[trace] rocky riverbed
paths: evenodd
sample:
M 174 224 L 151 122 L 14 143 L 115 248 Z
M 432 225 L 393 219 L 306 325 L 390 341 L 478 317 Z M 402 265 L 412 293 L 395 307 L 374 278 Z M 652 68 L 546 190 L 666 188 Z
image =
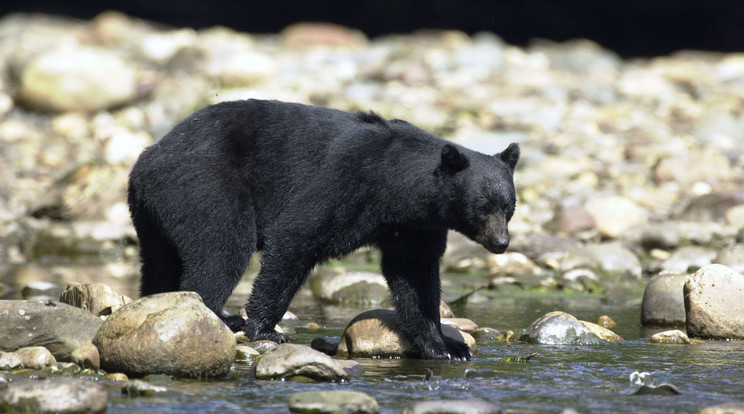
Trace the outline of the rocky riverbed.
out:
M 297 24 L 277 34 L 238 33 L 222 26 L 201 30 L 165 27 L 110 11 L 88 22 L 50 16 L 17 14 L 0 18 L 0 298 L 26 296 L 55 300 L 30 306 L 67 309 L 56 301 L 67 283 L 95 281 L 96 275 L 43 270 L 48 263 L 97 263 L 116 280 L 131 280 L 136 271 L 136 239 L 125 202 L 127 175 L 137 156 L 185 116 L 206 105 L 227 100 L 257 98 L 293 101 L 350 110 L 371 109 L 386 117 L 404 119 L 445 138 L 484 152 L 499 152 L 511 142 L 519 142 L 523 153 L 515 175 L 519 205 L 510 226 L 513 242 L 506 254 L 495 256 L 454 233 L 442 266 L 449 276 L 444 286 L 458 285 L 466 292 L 594 292 L 608 302 L 621 301 L 648 286 L 641 317 L 649 324 L 686 330 L 693 338 L 744 338 L 742 274 L 744 270 L 744 55 L 687 51 L 651 59 L 624 59 L 586 39 L 560 43 L 537 41 L 527 48 L 512 47 L 490 32 L 471 36 L 455 31 L 424 31 L 372 39 L 353 29 L 323 24 Z M 126 306 L 136 286 L 110 288 L 78 284 L 67 290 L 96 290 L 87 297 L 107 297 L 104 303 L 70 303 L 90 312 L 73 318 L 86 326 L 74 329 L 89 336 L 49 355 L 40 350 L 24 351 L 33 355 L 2 354 L 4 368 L 59 366 L 48 357 L 99 369 L 102 356 L 88 348 L 103 318 Z M 385 305 L 386 287 L 378 274 L 325 269 L 312 276 L 309 289 L 320 302 Z M 552 315 L 551 324 L 571 323 L 577 335 L 592 335 L 601 327 L 564 315 Z M 361 251 L 349 260 L 367 270 L 377 264 L 374 251 Z M 522 341 L 556 340 L 549 332 L 539 333 L 537 320 Z M 330 367 L 336 377 L 359 375 L 352 367 Z M 224 357 L 210 373 L 227 371 L 232 357 Z M 235 344 L 223 336 L 225 354 L 233 355 Z M 237 355 L 250 360 L 253 352 L 238 345 Z M 90 403 L 100 408 L 100 390 L 95 389 Z M 674 341 L 689 343 L 690 339 L 673 333 Z M 273 352 L 284 359 L 294 348 Z M 22 281 L 22 287 L 9 282 L 9 274 Z M 9 345 L 6 352 L 34 344 Z M 725 305 L 710 301 L 725 296 Z M 364 407 L 378 406 L 364 399 Z M 55 282 L 50 288 L 37 282 Z

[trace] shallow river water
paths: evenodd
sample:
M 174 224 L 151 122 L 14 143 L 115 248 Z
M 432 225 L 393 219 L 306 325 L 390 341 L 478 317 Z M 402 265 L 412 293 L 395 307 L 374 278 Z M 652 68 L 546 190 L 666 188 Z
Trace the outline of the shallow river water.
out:
M 506 412 L 554 413 L 570 407 L 581 413 L 644 412 L 696 412 L 708 406 L 734 401 L 744 401 L 744 342 L 703 341 L 690 345 L 656 345 L 647 343 L 648 332 L 640 326 L 640 300 L 637 292 L 632 299 L 607 304 L 596 295 L 515 293 L 476 294 L 466 306 L 453 308 L 456 315 L 474 320 L 478 325 L 519 332 L 545 313 L 560 309 L 584 320 L 595 321 L 601 315 L 610 315 L 617 323 L 614 331 L 626 339 L 623 343 L 601 346 L 549 346 L 518 343 L 512 344 L 481 345 L 472 361 L 464 362 L 382 359 L 359 359 L 365 370 L 364 375 L 342 383 L 318 384 L 255 380 L 249 363 L 236 363 L 234 372 L 226 378 L 206 380 L 176 380 L 164 384 L 169 390 L 166 394 L 153 397 L 128 397 L 118 392 L 118 385 L 106 384 L 111 391 L 107 413 L 219 413 L 240 412 L 263 413 L 286 412 L 289 396 L 300 391 L 345 389 L 365 392 L 377 399 L 382 413 L 397 413 L 415 400 L 479 398 L 498 405 Z M 363 307 L 318 305 L 307 292 L 297 297 L 291 309 L 301 319 L 296 323 L 287 325 L 294 343 L 307 344 L 317 336 L 340 336 L 346 323 L 357 314 L 367 309 Z M 651 372 L 659 383 L 673 383 L 681 393 L 674 396 L 636 395 L 628 377 L 635 371 Z M 109 280 L 112 285 L 133 286 L 128 294 L 136 295 L 136 278 Z M 238 291 L 227 306 L 237 308 L 244 298 Z M 323 328 L 311 331 L 303 327 L 310 321 L 318 322 Z M 538 354 L 525 363 L 517 359 L 534 353 Z M 458 293 L 445 291 L 445 298 L 455 298 Z M 433 378 L 426 380 L 427 369 L 431 370 Z

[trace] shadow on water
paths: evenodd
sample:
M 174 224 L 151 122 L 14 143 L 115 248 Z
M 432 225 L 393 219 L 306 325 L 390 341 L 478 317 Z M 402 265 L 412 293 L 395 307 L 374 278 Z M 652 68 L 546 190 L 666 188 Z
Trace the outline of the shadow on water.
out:
M 226 378 L 207 380 L 177 380 L 164 385 L 170 390 L 163 396 L 125 397 L 114 384 L 105 384 L 111 392 L 108 413 L 148 412 L 153 413 L 211 413 L 250 412 L 263 413 L 286 412 L 288 398 L 297 391 L 347 389 L 364 392 L 376 398 L 383 413 L 397 413 L 414 400 L 479 398 L 493 403 L 510 412 L 557 412 L 569 407 L 581 412 L 696 412 L 708 406 L 742 399 L 741 392 L 744 381 L 744 342 L 700 342 L 690 345 L 656 345 L 647 343 L 640 325 L 640 297 L 608 303 L 597 295 L 579 294 L 543 294 L 517 291 L 508 293 L 484 292 L 472 296 L 467 306 L 454 308 L 456 315 L 472 319 L 479 325 L 519 333 L 539 317 L 554 310 L 562 310 L 584 320 L 596 322 L 600 315 L 609 315 L 618 324 L 612 329 L 627 340 L 623 343 L 601 346 L 545 346 L 516 343 L 479 346 L 478 355 L 470 362 L 455 362 L 389 359 L 360 359 L 366 374 L 342 383 L 318 384 L 255 380 L 249 364 L 237 363 L 234 371 Z M 1 281 L 14 289 L 3 298 L 19 298 L 18 287 L 31 280 L 50 280 L 62 287 L 69 281 L 98 281 L 110 284 L 121 292 L 136 297 L 137 278 L 135 265 L 125 269 L 67 265 L 63 266 L 35 266 L 6 274 Z M 369 308 L 318 304 L 308 292 L 302 292 L 294 301 L 291 310 L 299 316 L 299 322 L 287 324 L 294 343 L 307 344 L 316 336 L 339 336 L 350 319 Z M 659 381 L 675 384 L 682 394 L 674 396 L 635 395 L 628 376 L 635 371 L 650 371 Z M 251 287 L 248 283 L 238 288 L 228 304 L 235 310 L 247 299 Z M 304 327 L 311 320 L 323 326 L 318 330 L 310 330 Z M 445 291 L 445 297 L 457 297 L 457 293 Z M 533 353 L 538 354 L 526 362 L 522 359 Z M 427 380 L 428 369 L 433 375 Z

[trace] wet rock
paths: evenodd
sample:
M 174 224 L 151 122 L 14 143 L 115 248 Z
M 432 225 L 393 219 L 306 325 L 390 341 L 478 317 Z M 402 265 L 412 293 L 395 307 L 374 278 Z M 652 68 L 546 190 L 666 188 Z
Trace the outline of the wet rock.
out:
M 20 359 L 24 368 L 39 370 L 56 365 L 57 361 L 49 350 L 41 346 L 36 346 L 34 347 L 27 347 L 16 350 L 15 353 Z
M 651 279 L 644 292 L 641 313 L 641 321 L 643 326 L 684 326 L 686 319 L 683 290 L 685 282 L 689 276 L 685 273 L 669 272 L 662 272 Z
M 101 413 L 105 411 L 108 400 L 108 394 L 100 384 L 84 379 L 78 378 L 62 377 L 35 381 L 23 381 L 10 383 L 8 388 L 0 392 L 0 405 L 14 412 L 63 413 Z
M 401 331 L 396 312 L 378 309 L 365 312 L 354 318 L 348 325 L 343 333 L 341 341 L 336 352 L 336 356 L 345 358 L 396 357 L 415 357 L 419 355 Z M 475 353 L 476 352 L 475 341 L 470 335 L 448 326 L 442 324 L 442 332 L 448 336 L 467 343 Z
M 383 276 L 379 274 L 368 272 L 348 272 L 340 273 L 333 271 L 319 272 L 310 277 L 310 285 L 314 295 L 321 300 L 330 303 L 377 304 L 381 303 L 388 299 L 388 288 Z
M 564 275 L 573 270 L 584 269 L 594 273 L 598 276 L 600 286 L 606 289 L 615 287 L 634 286 L 640 282 L 642 269 L 640 261 L 636 255 L 619 243 L 614 242 L 582 246 L 569 253 L 560 263 L 561 270 Z
M 502 333 L 496 329 L 488 327 L 483 327 L 475 330 L 471 334 L 476 341 L 476 343 L 483 345 L 496 343 L 504 340 Z
M 377 401 L 369 395 L 361 392 L 346 390 L 334 390 L 330 391 L 310 391 L 297 393 L 292 395 L 289 400 L 289 410 L 293 413 L 311 413 L 315 414 L 328 413 L 376 413 L 380 410 Z
M 441 318 L 440 321 L 442 325 L 450 326 L 463 332 L 470 333 L 478 329 L 478 325 L 470 319 L 464 318 Z
M 74 350 L 71 355 L 72 362 L 85 369 L 99 370 L 101 366 L 100 361 L 100 356 L 97 347 L 91 343 L 90 344 L 86 344 L 79 347 Z
M 719 264 L 726 266 L 739 273 L 744 273 L 744 244 L 737 244 L 735 245 L 726 247 L 719 251 L 713 262 Z
M 573 316 L 564 312 L 556 311 L 547 314 L 538 319 L 529 326 L 520 340 L 531 343 L 553 345 L 596 345 L 622 341 L 623 339 L 611 331 L 598 325 L 588 322 L 578 320 Z
M 621 196 L 614 195 L 592 200 L 586 206 L 586 210 L 591 216 L 601 234 L 611 238 L 616 238 L 623 232 L 634 225 L 642 224 L 646 222 L 648 218 L 647 212 L 631 200 Z
M 129 380 L 122 386 L 121 391 L 124 394 L 131 397 L 140 396 L 144 396 L 148 397 L 167 392 L 169 390 L 165 387 L 156 385 L 143 380 L 136 380 Z
M 470 398 L 472 399 L 450 400 L 445 399 L 426 401 L 418 401 L 411 404 L 402 411 L 403 414 L 495 414 L 503 412 L 499 407 L 483 400 Z
M 246 342 L 245 345 L 257 351 L 262 354 L 269 350 L 274 348 L 280 344 L 273 341 L 267 340 L 260 340 L 258 341 L 254 341 Z
M 693 272 L 702 267 L 711 264 L 716 255 L 716 251 L 711 249 L 700 246 L 684 246 L 673 252 L 671 256 L 661 264 L 663 270 L 671 272 Z
M 616 322 L 610 317 L 606 315 L 603 315 L 599 317 L 597 324 L 602 327 L 605 328 L 609 329 L 613 328 L 616 324 Z
M 648 341 L 649 343 L 666 344 L 691 344 L 689 337 L 683 332 L 679 330 L 671 330 L 657 333 L 651 336 Z
M 88 47 L 65 47 L 44 52 L 29 62 L 20 75 L 19 95 L 25 104 L 32 108 L 44 111 L 86 111 L 91 112 L 106 109 L 133 101 L 137 96 L 138 79 L 136 70 L 131 63 L 123 59 L 116 54 L 104 49 Z
M 0 349 L 7 351 L 13 351 L 24 347 L 37 346 L 42 346 L 49 350 L 58 361 L 71 361 L 71 354 L 73 350 L 92 341 L 101 324 L 101 320 L 89 312 L 61 303 L 50 301 L 35 301 L 0 301 L 0 318 L 3 322 L 0 326 Z
M 340 338 L 334 337 L 320 337 L 313 339 L 310 345 L 312 349 L 322 352 L 327 355 L 332 356 L 336 354 L 336 351 L 340 343 Z
M 284 343 L 264 353 L 256 365 L 256 378 L 261 379 L 295 379 L 299 377 L 316 381 L 339 381 L 346 378 L 348 374 L 334 359 L 323 353 L 303 345 Z
M 76 282 L 72 282 L 65 288 L 60 297 L 60 302 L 86 310 L 98 316 L 105 315 L 109 315 L 123 306 L 132 301 L 129 297 L 117 293 L 108 285 L 101 283 L 89 283 L 83 284 Z
M 731 402 L 704 408 L 699 411 L 698 414 L 744 414 L 744 402 Z
M 244 345 L 236 345 L 236 361 L 249 361 L 261 355 L 261 353 L 255 349 L 251 347 Z
M 204 305 L 200 297 L 192 292 L 173 292 L 144 297 L 120 308 L 103 323 L 93 341 L 100 353 L 102 368 L 108 371 L 124 372 L 129 375 L 141 376 L 153 373 L 159 373 L 185 377 L 221 376 L 227 373 L 236 355 L 236 344 L 234 334 L 215 314 Z
M 687 333 L 691 337 L 714 339 L 744 339 L 744 276 L 723 265 L 713 264 L 702 268 L 687 280 L 684 286 L 684 298 L 685 304 Z

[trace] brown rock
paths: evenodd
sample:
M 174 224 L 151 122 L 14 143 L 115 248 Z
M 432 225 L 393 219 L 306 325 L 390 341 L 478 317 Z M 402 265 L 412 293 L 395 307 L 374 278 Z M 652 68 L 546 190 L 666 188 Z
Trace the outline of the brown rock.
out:
M 100 353 L 102 368 L 108 371 L 117 371 L 136 376 L 157 373 L 186 377 L 220 376 L 227 373 L 236 355 L 236 342 L 234 334 L 213 312 L 206 307 L 199 296 L 192 292 L 169 292 L 145 297 L 130 303 L 111 315 L 102 325 L 93 341 Z
M 348 358 L 391 357 L 418 357 L 418 352 L 410 343 L 401 330 L 395 311 L 378 309 L 362 313 L 353 319 L 346 328 L 336 352 L 336 356 Z M 464 342 L 476 353 L 475 341 L 472 336 L 449 326 L 442 325 L 442 332 L 448 336 Z

